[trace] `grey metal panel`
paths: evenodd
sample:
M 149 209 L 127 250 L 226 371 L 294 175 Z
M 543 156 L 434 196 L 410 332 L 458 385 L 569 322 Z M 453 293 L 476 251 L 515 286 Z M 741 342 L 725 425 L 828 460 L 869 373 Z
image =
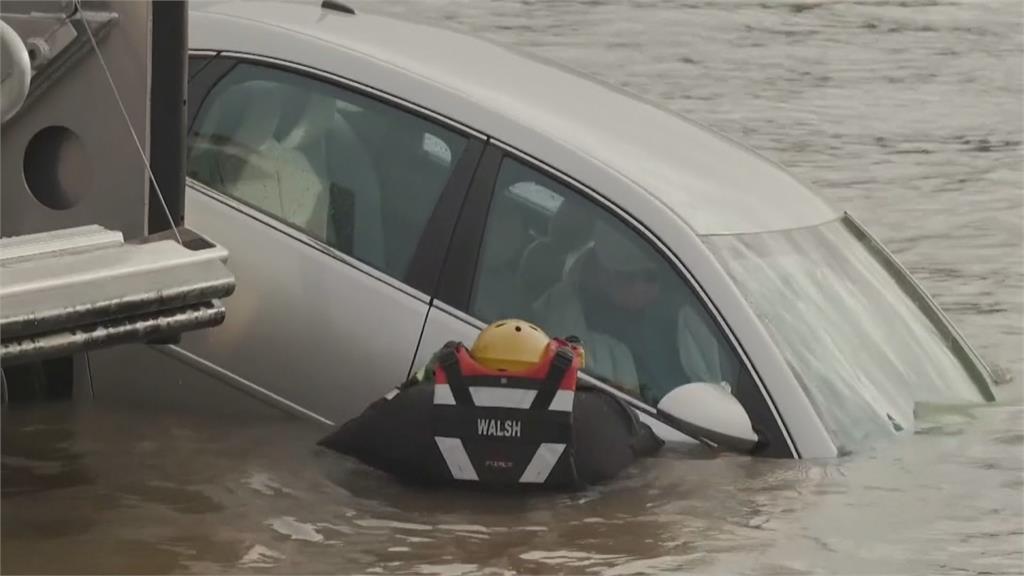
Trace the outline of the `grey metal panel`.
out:
M 186 221 L 232 253 L 229 267 L 237 278 L 238 289 L 226 303 L 228 314 L 223 326 L 184 336 L 180 348 L 226 371 L 243 382 L 266 391 L 314 414 L 319 419 L 336 422 L 355 416 L 370 403 L 406 377 L 427 311 L 427 298 L 406 287 L 402 289 L 347 262 L 344 258 L 314 246 L 312 241 L 303 241 L 299 232 L 269 223 L 266 217 L 236 203 L 219 199 L 219 195 L 197 191 L 189 185 L 186 203 Z
M 611 196 L 617 204 L 628 205 L 645 191 L 702 234 L 762 231 L 820 224 L 840 214 L 776 164 L 725 137 L 637 99 L 555 67 L 542 65 L 504 48 L 455 33 L 368 15 L 347 16 L 321 12 L 318 6 L 273 2 L 261 3 L 231 2 L 197 6 L 192 16 L 191 46 L 195 48 L 265 53 L 272 45 L 274 56 L 306 64 L 362 82 L 417 103 L 536 154 L 566 169 L 571 156 L 583 157 L 610 176 L 634 184 L 628 194 Z M 570 170 L 576 178 L 587 179 L 587 175 Z M 325 49 L 324 42 L 337 46 L 336 50 Z
M 2 135 L 2 194 L 0 198 L 0 232 L 8 236 L 94 223 L 123 232 L 128 239 L 144 235 L 148 184 L 143 164 L 97 58 L 90 50 L 75 66 L 69 68 L 37 96 L 32 96 L 19 113 L 4 125 Z M 108 2 L 87 2 L 86 8 L 115 11 L 120 17 L 98 41 L 133 124 L 144 146 L 148 141 L 149 27 L 151 3 L 124 0 Z M 23 172 L 24 150 L 30 138 L 43 128 L 51 125 L 66 126 L 78 136 L 86 151 L 92 180 L 78 180 L 85 192 L 77 205 L 65 210 L 54 210 L 38 202 L 27 189 Z M 13 11 L 20 6 L 4 2 L 4 13 Z M 40 8 L 36 3 L 23 3 L 23 9 Z

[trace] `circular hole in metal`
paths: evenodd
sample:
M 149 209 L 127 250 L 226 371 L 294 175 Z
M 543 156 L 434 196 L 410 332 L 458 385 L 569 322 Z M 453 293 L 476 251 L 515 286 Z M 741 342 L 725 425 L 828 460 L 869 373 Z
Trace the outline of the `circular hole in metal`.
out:
M 67 127 L 61 126 L 48 126 L 38 131 L 29 141 L 25 149 L 23 163 L 23 172 L 26 185 L 36 200 L 49 208 L 56 210 L 65 210 L 73 207 L 84 197 L 91 192 L 94 184 L 92 166 L 84 145 L 79 136 Z

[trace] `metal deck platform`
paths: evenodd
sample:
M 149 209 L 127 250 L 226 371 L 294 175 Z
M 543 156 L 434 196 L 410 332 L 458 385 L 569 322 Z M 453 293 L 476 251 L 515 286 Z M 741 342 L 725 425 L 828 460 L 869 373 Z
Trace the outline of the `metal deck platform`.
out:
M 0 360 L 6 365 L 64 355 L 123 342 L 159 340 L 186 331 L 221 324 L 226 313 L 219 299 L 231 295 L 236 280 L 226 267 L 227 251 L 186 229 L 179 230 L 184 242 L 180 245 L 166 233 L 127 244 L 120 233 L 92 224 L 71 229 L 0 239 Z

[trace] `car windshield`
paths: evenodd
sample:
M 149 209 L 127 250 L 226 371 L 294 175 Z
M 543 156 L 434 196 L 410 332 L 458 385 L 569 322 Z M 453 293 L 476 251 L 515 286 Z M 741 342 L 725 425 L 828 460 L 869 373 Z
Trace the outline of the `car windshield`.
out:
M 912 299 L 893 275 L 874 255 L 867 239 L 858 235 L 854 223 L 845 218 L 816 227 L 764 233 L 704 237 L 705 244 L 713 251 L 772 336 L 841 452 L 849 451 L 877 437 L 912 428 L 914 402 L 973 402 L 985 399 L 966 365 L 958 359 L 953 344 L 922 310 L 928 307 L 920 295 Z

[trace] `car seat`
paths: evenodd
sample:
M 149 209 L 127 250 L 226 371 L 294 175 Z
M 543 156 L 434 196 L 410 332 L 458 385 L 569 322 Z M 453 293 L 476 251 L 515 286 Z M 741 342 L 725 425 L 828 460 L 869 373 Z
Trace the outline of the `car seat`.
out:
M 592 239 L 594 225 L 592 216 L 569 198 L 565 198 L 549 222 L 546 236 L 536 240 L 525 249 L 518 267 L 517 280 L 519 290 L 525 302 L 533 303 L 564 277 L 571 256 L 589 243 Z
M 283 139 L 283 147 L 300 151 L 308 161 L 313 172 L 327 193 L 321 196 L 315 228 L 329 244 L 379 269 L 384 267 L 384 244 L 382 231 L 380 186 L 369 154 L 355 132 L 338 109 L 338 101 L 332 97 L 313 92 L 305 95 L 305 108 L 293 127 Z
M 640 385 L 634 354 L 628 346 L 613 335 L 592 329 L 588 324 L 582 307 L 584 283 L 591 281 L 585 272 L 589 259 L 593 257 L 593 248 L 589 246 L 569 255 L 571 260 L 565 264 L 566 271 L 562 279 L 549 289 L 531 305 L 531 320 L 550 333 L 562 336 L 572 335 L 581 338 L 586 355 L 587 372 L 608 382 L 636 396 L 640 397 Z
M 249 81 L 228 88 L 215 103 L 203 124 L 206 135 L 194 152 L 196 163 L 194 173 L 199 180 L 231 196 L 304 229 L 316 229 L 314 214 L 318 200 L 323 194 L 323 185 L 302 153 L 282 146 L 273 136 L 281 113 L 283 92 L 277 84 L 265 81 Z
M 486 320 L 493 320 L 505 317 L 520 317 L 528 320 L 531 314 L 520 293 L 516 279 L 519 262 L 529 238 L 522 207 L 505 192 L 501 191 L 495 194 L 490 212 L 491 216 L 487 226 L 487 235 L 479 259 L 478 282 L 476 286 L 473 307 L 475 315 Z

